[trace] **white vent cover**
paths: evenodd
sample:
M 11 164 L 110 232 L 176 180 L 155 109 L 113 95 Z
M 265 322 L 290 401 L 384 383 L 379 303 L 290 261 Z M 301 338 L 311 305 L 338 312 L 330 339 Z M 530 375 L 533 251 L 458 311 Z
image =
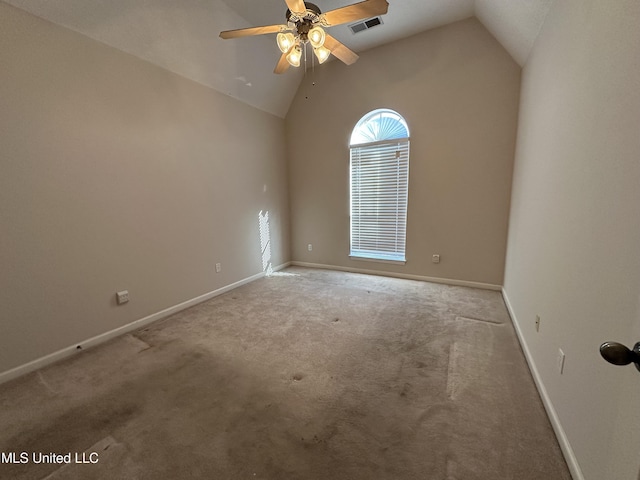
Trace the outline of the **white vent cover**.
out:
M 374 17 L 364 21 L 349 25 L 349 27 L 354 35 L 366 30 L 382 24 L 382 19 L 379 17 Z

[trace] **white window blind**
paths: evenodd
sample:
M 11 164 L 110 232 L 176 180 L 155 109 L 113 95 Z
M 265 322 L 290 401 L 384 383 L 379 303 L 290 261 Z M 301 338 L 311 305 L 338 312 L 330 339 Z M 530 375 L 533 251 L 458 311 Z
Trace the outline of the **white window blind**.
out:
M 409 160 L 409 138 L 379 141 L 363 145 L 351 146 L 351 244 L 350 255 L 356 257 L 396 261 L 405 261 Z

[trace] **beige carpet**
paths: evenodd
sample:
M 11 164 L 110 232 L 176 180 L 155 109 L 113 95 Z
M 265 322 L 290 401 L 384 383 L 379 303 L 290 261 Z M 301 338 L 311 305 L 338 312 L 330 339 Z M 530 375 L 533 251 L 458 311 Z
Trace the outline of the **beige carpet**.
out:
M 500 293 L 405 280 L 312 269 L 292 268 L 249 284 L 155 324 L 0 387 L 0 452 L 65 453 L 100 459 L 97 464 L 0 463 L 1 479 L 301 479 L 558 480 L 571 479 L 519 346 Z

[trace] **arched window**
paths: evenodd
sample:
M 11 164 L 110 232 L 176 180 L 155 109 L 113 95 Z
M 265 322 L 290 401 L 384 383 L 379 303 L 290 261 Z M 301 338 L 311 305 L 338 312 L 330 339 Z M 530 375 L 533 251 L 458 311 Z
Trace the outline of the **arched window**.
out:
M 408 189 L 409 150 L 409 132 L 406 121 L 397 112 L 386 109 L 378 109 L 367 114 L 359 121 L 352 132 L 350 144 L 350 234 L 350 257 L 405 262 L 405 254 Z

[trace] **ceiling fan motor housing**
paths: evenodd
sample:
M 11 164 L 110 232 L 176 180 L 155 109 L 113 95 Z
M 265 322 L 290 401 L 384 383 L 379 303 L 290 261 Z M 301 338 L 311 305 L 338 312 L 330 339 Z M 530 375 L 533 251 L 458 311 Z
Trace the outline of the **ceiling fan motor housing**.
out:
M 304 42 L 306 42 L 308 38 L 308 33 L 315 23 L 317 23 L 321 14 L 320 8 L 314 4 L 309 2 L 305 2 L 306 11 L 301 15 L 297 15 L 291 12 L 288 8 L 286 12 L 286 18 L 289 25 L 294 26 L 300 38 Z
M 286 18 L 287 22 L 296 23 L 307 21 L 311 23 L 317 21 L 319 16 L 321 15 L 321 11 L 319 7 L 312 3 L 308 2 L 304 2 L 306 10 L 301 16 L 296 15 L 289 10 L 291 9 L 287 9 L 286 14 Z

